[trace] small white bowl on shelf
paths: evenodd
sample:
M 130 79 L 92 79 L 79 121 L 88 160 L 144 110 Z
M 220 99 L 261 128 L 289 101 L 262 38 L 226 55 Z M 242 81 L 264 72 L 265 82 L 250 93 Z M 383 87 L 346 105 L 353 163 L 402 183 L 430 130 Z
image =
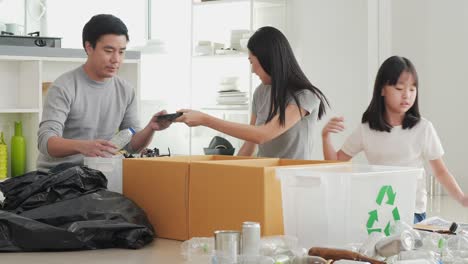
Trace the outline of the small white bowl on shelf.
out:
M 220 79 L 220 84 L 236 84 L 238 83 L 239 77 L 237 76 L 225 76 Z
M 199 40 L 195 46 L 194 49 L 194 55 L 197 56 L 201 56 L 212 55 L 213 53 L 212 42 L 208 40 Z
M 220 84 L 219 85 L 219 91 L 229 91 L 238 90 L 237 84 L 233 83 L 222 83 Z

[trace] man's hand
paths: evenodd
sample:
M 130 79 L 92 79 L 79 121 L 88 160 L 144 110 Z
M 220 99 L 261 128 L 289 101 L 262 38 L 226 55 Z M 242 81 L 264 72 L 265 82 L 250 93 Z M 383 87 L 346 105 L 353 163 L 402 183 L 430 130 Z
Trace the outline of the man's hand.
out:
M 154 131 L 158 131 L 163 130 L 169 127 L 172 123 L 171 121 L 167 120 L 158 120 L 157 117 L 161 115 L 167 114 L 167 112 L 166 110 L 162 110 L 154 115 L 153 116 L 148 124 L 149 127 Z
M 104 140 L 85 140 L 81 142 L 78 148 L 80 153 L 87 157 L 109 157 L 112 155 L 117 154 L 118 149 L 117 148 L 117 147 L 108 141 Z

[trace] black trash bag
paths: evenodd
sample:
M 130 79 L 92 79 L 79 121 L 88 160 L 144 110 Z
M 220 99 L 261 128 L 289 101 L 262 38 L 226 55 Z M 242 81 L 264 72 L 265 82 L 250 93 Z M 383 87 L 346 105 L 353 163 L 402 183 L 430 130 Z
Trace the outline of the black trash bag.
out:
M 84 194 L 107 188 L 107 180 L 102 172 L 84 167 L 74 166 L 58 172 L 50 174 L 36 171 L 25 174 L 0 183 L 0 187 L 5 197 L 3 209 L 11 212 L 18 213 L 51 203 L 78 197 Z
M 151 242 L 154 236 L 154 230 L 143 210 L 130 200 L 118 193 L 106 190 L 107 180 L 101 172 L 84 167 L 75 166 L 60 172 L 49 174 L 38 172 L 32 172 L 19 177 L 12 178 L 0 183 L 0 187 L 5 197 L 4 211 L 0 211 L 0 251 L 39 251 L 62 250 L 78 250 L 116 247 L 138 249 Z

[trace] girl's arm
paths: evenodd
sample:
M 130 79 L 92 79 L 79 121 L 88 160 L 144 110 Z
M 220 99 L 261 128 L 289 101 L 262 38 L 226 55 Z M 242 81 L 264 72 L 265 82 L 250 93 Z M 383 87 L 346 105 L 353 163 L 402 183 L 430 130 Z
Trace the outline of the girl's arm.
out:
M 434 173 L 437 179 L 444 187 L 449 193 L 452 197 L 464 206 L 468 206 L 468 198 L 463 192 L 457 183 L 455 179 L 446 166 L 442 158 L 434 160 L 430 160 L 429 162 Z
M 325 126 L 322 131 L 322 136 L 323 154 L 325 160 L 332 160 L 347 161 L 351 159 L 352 157 L 348 155 L 341 150 L 337 152 L 333 146 L 332 141 L 331 143 L 330 133 L 338 133 L 344 130 L 344 124 L 343 126 L 344 117 L 333 117 Z
M 298 122 L 308 112 L 303 109 L 298 109 L 297 105 L 291 104 L 285 108 L 285 123 L 283 127 L 279 123 L 279 114 L 274 117 L 268 123 L 259 126 L 243 124 L 228 121 L 220 119 L 198 111 L 186 109 L 182 109 L 178 111 L 184 113 L 181 117 L 177 118 L 174 122 L 185 122 L 189 127 L 202 125 L 221 132 L 225 134 L 257 144 L 262 144 L 271 140 L 279 136 L 288 130 Z
M 257 144 L 247 141 L 246 140 L 240 149 L 237 155 L 240 156 L 252 156 L 256 149 Z M 256 116 L 254 115 L 252 115 L 250 123 L 250 125 L 254 126 L 256 123 Z

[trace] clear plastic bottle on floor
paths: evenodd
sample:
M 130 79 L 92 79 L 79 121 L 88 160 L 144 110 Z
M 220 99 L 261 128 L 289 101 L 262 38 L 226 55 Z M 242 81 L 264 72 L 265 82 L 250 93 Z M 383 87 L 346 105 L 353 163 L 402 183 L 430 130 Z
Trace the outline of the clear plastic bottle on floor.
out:
M 414 248 L 417 249 L 422 247 L 423 245 L 422 237 L 418 231 L 412 228 L 412 226 L 403 221 L 399 220 L 390 226 L 390 233 L 391 235 L 402 234 L 400 233 L 406 230 L 409 231 L 412 235 L 414 239 Z
M 450 252 L 452 256 L 458 259 L 467 259 L 464 261 L 467 261 L 468 255 L 468 233 L 466 229 L 464 229 L 456 223 L 454 221 L 450 227 L 449 231 L 450 230 L 454 235 L 450 235 L 447 239 L 447 248 L 449 252 Z
M 129 127 L 129 128 L 121 130 L 115 135 L 114 135 L 110 141 L 113 144 L 120 150 L 124 148 L 131 140 L 131 139 L 136 132 L 135 131 L 133 128 Z

